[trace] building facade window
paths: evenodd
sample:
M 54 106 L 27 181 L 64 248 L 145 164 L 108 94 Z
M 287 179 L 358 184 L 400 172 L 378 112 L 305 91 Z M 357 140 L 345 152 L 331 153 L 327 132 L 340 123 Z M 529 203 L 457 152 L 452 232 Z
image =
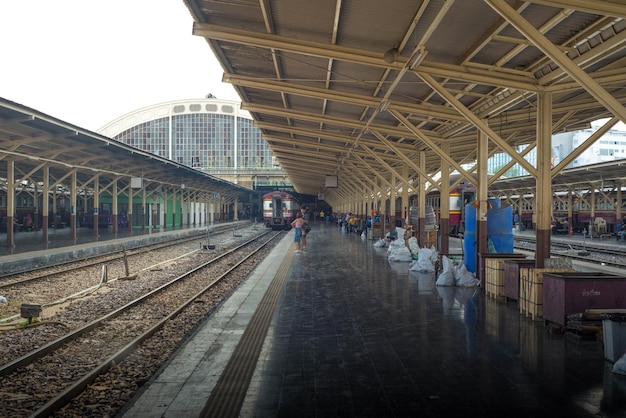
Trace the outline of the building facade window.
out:
M 192 103 L 188 105 L 178 104 L 172 106 L 171 114 L 167 117 L 162 117 L 142 123 L 127 129 L 112 138 L 140 149 L 194 168 L 205 170 L 262 169 L 276 169 L 271 165 L 272 154 L 267 144 L 262 138 L 260 130 L 254 127 L 251 119 L 237 115 L 233 105 L 201 104 Z M 229 113 L 217 113 L 218 108 Z
M 139 149 L 224 179 L 252 188 L 259 186 L 258 175 L 270 180 L 275 177 L 284 178 L 285 175 L 261 134 L 248 113 L 240 109 L 240 103 L 212 98 L 195 100 L 182 100 L 156 104 L 127 114 L 111 122 L 99 131 L 103 135 Z

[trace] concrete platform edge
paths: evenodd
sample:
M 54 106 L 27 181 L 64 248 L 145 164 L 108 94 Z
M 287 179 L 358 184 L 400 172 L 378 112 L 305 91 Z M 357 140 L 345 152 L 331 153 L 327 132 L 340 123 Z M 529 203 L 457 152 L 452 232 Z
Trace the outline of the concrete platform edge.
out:
M 138 418 L 159 417 L 199 416 L 203 407 L 220 377 L 253 314 L 276 274 L 284 258 L 292 248 L 293 232 L 286 235 L 272 251 L 257 267 L 250 276 L 220 308 L 198 328 L 193 337 L 184 344 L 156 377 L 127 404 L 120 416 Z
M 204 236 L 205 228 L 191 228 L 145 235 L 142 235 L 99 241 L 41 250 L 32 251 L 0 257 L 0 274 L 9 274 L 22 271 L 66 262 L 118 251 L 121 249 L 121 245 L 125 243 L 128 249 L 132 249 L 162 241 L 164 235 L 168 235 L 168 239 L 176 239 L 193 236 L 197 235 L 201 240 Z

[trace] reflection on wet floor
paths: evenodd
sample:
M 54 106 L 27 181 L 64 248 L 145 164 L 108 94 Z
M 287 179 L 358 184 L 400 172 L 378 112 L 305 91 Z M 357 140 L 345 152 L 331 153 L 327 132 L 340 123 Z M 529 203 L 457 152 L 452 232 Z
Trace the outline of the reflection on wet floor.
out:
M 539 321 L 520 315 L 517 301 L 487 298 L 482 288 L 435 287 L 435 274 L 409 271 L 408 263 L 388 262 L 386 248 L 373 248 L 372 242 L 341 233 L 338 229 L 328 226 L 309 235 L 309 254 L 294 259 L 291 276 L 287 283 L 270 343 L 272 353 L 266 367 L 250 386 L 259 396 L 255 405 L 248 404 L 245 410 L 257 416 L 521 416 L 578 417 L 589 416 L 626 416 L 623 387 L 626 377 L 610 373 L 611 363 L 604 360 L 602 343 L 556 332 Z

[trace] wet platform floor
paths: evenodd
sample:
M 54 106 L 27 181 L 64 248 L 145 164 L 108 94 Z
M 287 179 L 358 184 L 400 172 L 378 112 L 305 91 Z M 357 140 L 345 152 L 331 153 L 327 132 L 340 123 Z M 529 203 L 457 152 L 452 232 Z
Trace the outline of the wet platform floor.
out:
M 289 255 L 291 267 L 239 414 L 243 417 L 620 417 L 626 416 L 626 376 L 611 374 L 612 363 L 604 360 L 603 346 L 597 341 L 583 341 L 569 335 L 551 332 L 543 323 L 520 315 L 516 301 L 497 301 L 486 297 L 480 288 L 436 287 L 434 274 L 410 272 L 407 263 L 387 262 L 387 248 L 374 248 L 371 240 L 362 240 L 357 234 L 344 234 L 334 225 L 317 223 L 309 235 L 308 252 L 293 254 L 291 233 L 266 261 L 276 266 Z M 184 347 L 170 365 L 187 374 L 180 382 L 169 381 L 167 369 L 136 399 L 129 403 L 125 416 L 200 416 L 228 355 L 218 350 L 224 346 L 215 336 L 219 324 L 241 323 L 228 331 L 229 335 L 241 335 L 246 327 L 241 318 L 252 309 L 242 303 L 241 309 L 231 309 L 217 323 L 211 321 L 190 340 L 198 359 L 187 354 Z M 246 291 L 253 296 L 255 287 L 251 286 Z M 193 385 L 193 391 L 185 391 L 185 385 Z M 240 301 L 249 296 L 237 295 Z

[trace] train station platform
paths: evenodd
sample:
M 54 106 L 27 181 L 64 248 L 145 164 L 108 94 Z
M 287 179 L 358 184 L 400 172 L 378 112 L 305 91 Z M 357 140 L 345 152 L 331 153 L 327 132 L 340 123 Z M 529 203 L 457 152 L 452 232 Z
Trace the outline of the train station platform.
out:
M 131 230 L 123 229 L 114 234 L 111 229 L 100 228 L 95 236 L 94 230 L 84 227 L 76 229 L 76 240 L 72 238 L 70 228 L 49 229 L 47 242 L 43 242 L 42 230 L 16 232 L 14 236 L 15 246 L 11 247 L 0 245 L 0 276 L 30 269 L 40 266 L 51 265 L 67 261 L 80 259 L 95 255 L 119 251 L 123 243 L 129 249 L 162 241 L 187 237 L 196 235 L 200 237 L 206 234 L 207 226 L 186 225 L 168 229 L 135 227 Z M 0 233 L 0 243 L 6 243 L 6 233 Z M 213 228 L 224 224 L 216 223 L 209 228 Z M 233 222 L 233 227 L 238 224 Z
M 294 253 L 292 233 L 288 234 L 229 300 L 207 319 L 152 380 L 146 384 L 119 414 L 124 417 L 467 417 L 626 417 L 626 376 L 613 374 L 599 342 L 583 341 L 550 331 L 540 322 L 521 316 L 516 303 L 487 298 L 481 288 L 436 287 L 434 273 L 409 272 L 408 263 L 388 262 L 386 248 L 375 248 L 371 240 L 362 240 L 359 235 L 342 233 L 335 225 L 316 222 L 308 239 L 308 252 Z

